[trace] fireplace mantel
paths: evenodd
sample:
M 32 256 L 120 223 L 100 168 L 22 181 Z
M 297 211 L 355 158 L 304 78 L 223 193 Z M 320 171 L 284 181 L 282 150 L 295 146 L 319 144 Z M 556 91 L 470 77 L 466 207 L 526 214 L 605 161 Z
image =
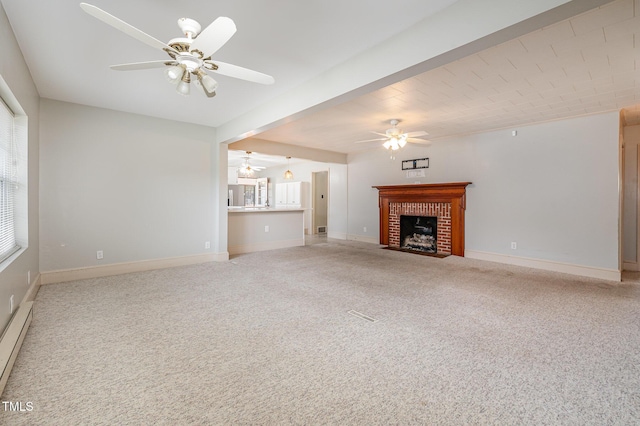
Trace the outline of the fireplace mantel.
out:
M 450 208 L 451 230 L 450 234 L 451 244 L 451 255 L 464 256 L 465 239 L 464 234 L 466 199 L 466 186 L 472 182 L 454 182 L 452 183 L 424 184 L 373 186 L 379 190 L 380 228 L 380 244 L 390 245 L 390 226 L 389 219 L 392 204 L 412 203 L 417 204 L 441 203 Z

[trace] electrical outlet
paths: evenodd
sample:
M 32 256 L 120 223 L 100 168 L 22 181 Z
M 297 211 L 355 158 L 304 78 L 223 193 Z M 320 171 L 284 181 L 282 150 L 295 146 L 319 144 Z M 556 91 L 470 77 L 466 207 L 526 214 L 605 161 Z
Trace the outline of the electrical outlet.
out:
M 265 232 L 269 232 L 269 225 L 265 225 L 264 230 Z
M 363 232 L 366 233 L 367 231 L 367 227 L 363 227 Z
M 11 295 L 10 298 L 10 314 L 12 314 L 14 309 L 14 295 Z
M 102 250 L 98 250 L 96 253 L 96 257 L 98 260 L 102 260 L 103 258 L 103 252 Z
M 205 249 L 210 249 L 210 242 L 208 241 L 206 242 L 205 243 Z
M 512 250 L 516 250 L 517 248 L 517 243 L 515 242 L 511 242 L 511 248 Z

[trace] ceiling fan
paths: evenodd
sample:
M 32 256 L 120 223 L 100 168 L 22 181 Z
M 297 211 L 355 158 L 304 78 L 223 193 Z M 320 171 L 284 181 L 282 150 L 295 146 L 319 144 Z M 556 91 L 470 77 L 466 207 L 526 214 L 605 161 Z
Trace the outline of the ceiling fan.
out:
M 212 60 L 211 56 L 219 50 L 236 32 L 236 27 L 232 19 L 225 17 L 219 17 L 210 24 L 203 31 L 200 24 L 194 20 L 187 18 L 178 19 L 178 25 L 185 37 L 175 38 L 166 43 L 162 42 L 95 6 L 85 3 L 80 3 L 80 7 L 87 13 L 130 36 L 152 47 L 165 51 L 170 59 L 164 60 L 130 63 L 111 66 L 111 69 L 124 71 L 157 68 L 165 68 L 165 74 L 169 81 L 177 85 L 176 90 L 181 94 L 186 95 L 190 94 L 190 83 L 193 75 L 197 84 L 201 85 L 205 94 L 209 97 L 215 96 L 218 83 L 206 71 L 262 84 L 274 84 L 274 77 L 242 67 L 218 61 Z
M 265 169 L 265 167 L 259 166 L 251 166 L 249 160 L 252 153 L 251 151 L 246 151 L 246 156 L 242 157 L 244 160 L 243 164 L 237 169 L 238 176 L 243 177 L 250 177 L 254 175 L 256 171 L 259 171 Z
M 424 131 L 417 131 L 405 133 L 401 129 L 397 127 L 400 122 L 401 121 L 397 119 L 390 120 L 391 128 L 387 129 L 385 133 L 381 133 L 373 131 L 371 132 L 384 137 L 354 142 L 356 143 L 364 143 L 378 141 L 384 141 L 383 146 L 387 149 L 393 151 L 397 150 L 405 146 L 407 142 L 422 144 L 431 144 L 429 140 L 418 138 L 429 134 Z

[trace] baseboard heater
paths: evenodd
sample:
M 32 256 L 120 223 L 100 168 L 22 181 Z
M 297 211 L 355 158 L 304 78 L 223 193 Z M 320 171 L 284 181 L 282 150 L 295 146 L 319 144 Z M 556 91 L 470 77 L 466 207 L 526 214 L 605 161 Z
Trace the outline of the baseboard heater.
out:
M 32 314 L 33 302 L 25 302 L 20 305 L 18 309 L 14 314 L 4 332 L 0 338 L 0 368 L 2 372 L 0 376 L 0 397 L 3 392 L 12 368 L 25 336 L 32 319 Z

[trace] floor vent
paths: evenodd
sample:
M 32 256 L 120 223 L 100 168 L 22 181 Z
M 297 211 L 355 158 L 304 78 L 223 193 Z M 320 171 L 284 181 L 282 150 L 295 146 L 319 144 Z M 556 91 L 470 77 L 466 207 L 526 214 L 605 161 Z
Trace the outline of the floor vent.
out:
M 377 322 L 378 320 L 374 318 L 361 313 L 353 310 L 349 310 L 348 312 L 349 314 L 354 316 L 365 320 L 371 322 Z
M 326 233 L 327 231 L 327 227 L 325 226 L 318 226 L 317 229 L 317 233 L 322 234 Z
M 25 336 L 32 319 L 32 310 L 33 302 L 26 302 L 21 304 L 16 312 L 13 316 L 0 339 L 0 367 L 1 371 L 0 380 L 0 395 L 1 395 L 9 377 L 12 368 Z

